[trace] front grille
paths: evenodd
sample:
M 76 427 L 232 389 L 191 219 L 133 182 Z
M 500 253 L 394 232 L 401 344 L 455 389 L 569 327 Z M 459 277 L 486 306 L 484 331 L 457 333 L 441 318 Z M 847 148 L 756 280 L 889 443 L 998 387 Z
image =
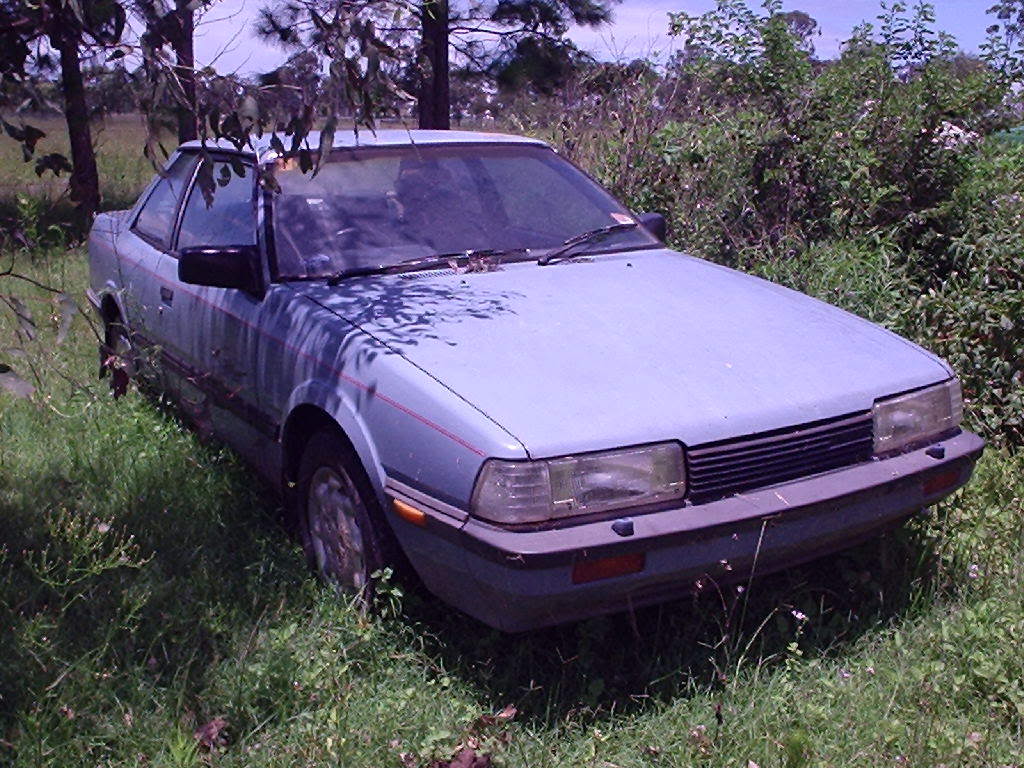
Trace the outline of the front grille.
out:
M 869 411 L 785 429 L 690 448 L 687 453 L 689 499 L 697 504 L 726 497 L 741 491 L 767 486 L 843 467 L 869 460 L 873 451 L 873 421 Z

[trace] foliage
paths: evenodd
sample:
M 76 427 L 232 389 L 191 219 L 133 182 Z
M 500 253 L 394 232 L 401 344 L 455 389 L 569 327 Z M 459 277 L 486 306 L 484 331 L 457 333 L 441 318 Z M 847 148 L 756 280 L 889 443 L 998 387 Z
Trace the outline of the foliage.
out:
M 34 63 L 32 52 L 38 42 L 66 34 L 74 35 L 100 46 L 116 46 L 124 32 L 127 16 L 124 6 L 113 0 L 50 0 L 40 3 L 21 0 L 5 0 L 0 6 L 0 27 L 3 44 L 0 48 L 0 85 L 7 96 L 14 88 L 32 88 L 30 74 Z
M 0 142 L 0 164 L 5 170 L 0 179 L 0 245 L 43 246 L 75 241 L 81 234 L 75 224 L 78 218 L 66 193 L 66 179 L 49 175 L 37 176 L 32 164 L 21 163 L 22 151 L 13 141 Z M 98 154 L 97 159 L 103 208 L 127 208 L 133 203 L 142 187 L 152 176 L 152 168 L 138 149 L 145 141 L 145 127 L 138 115 L 109 115 L 93 125 L 93 135 Z M 68 151 L 67 131 L 60 118 L 37 118 L 31 123 L 46 134 L 35 147 L 37 156 L 66 155 Z
M 987 59 L 991 62 L 1001 77 L 1011 84 L 1019 83 L 1024 75 L 1024 3 L 1020 0 L 999 0 L 989 9 L 989 13 L 994 15 L 997 21 L 988 28 L 989 37 L 983 46 Z
M 959 186 L 953 192 L 942 215 L 957 224 L 939 258 L 932 255 L 902 251 L 891 237 L 864 238 L 818 244 L 797 255 L 782 259 L 749 254 L 742 267 L 834 303 L 914 339 L 952 364 L 962 382 L 970 425 L 992 440 L 1011 446 L 1024 446 L 1024 280 L 1024 147 L 992 139 L 980 148 Z
M 565 36 L 571 23 L 595 26 L 609 21 L 611 0 L 524 0 L 493 2 L 450 3 L 446 0 L 396 0 L 356 3 L 327 0 L 289 0 L 263 6 L 258 29 L 261 36 L 298 56 L 315 55 L 320 69 L 328 69 L 329 77 L 306 82 L 301 95 L 307 112 L 331 114 L 338 111 L 330 83 L 341 81 L 334 70 L 340 51 L 370 30 L 374 36 L 371 52 L 377 77 L 385 86 L 371 104 L 363 104 L 356 114 L 398 114 L 417 93 L 420 128 L 447 128 L 450 110 L 450 49 L 456 72 L 487 74 L 508 87 L 530 86 L 551 90 L 583 56 Z M 285 67 L 262 77 L 266 83 L 276 86 L 284 75 Z
M 99 204 L 99 181 L 91 139 L 80 57 L 85 50 L 96 52 L 118 45 L 125 31 L 128 13 L 119 0 L 3 0 L 0 7 L 0 96 L 19 105 L 19 109 L 40 101 L 33 75 L 41 57 L 32 55 L 33 49 L 51 52 L 59 59 L 60 89 L 70 142 L 71 162 L 61 155 L 52 154 L 41 158 L 36 162 L 36 173 L 41 176 L 47 170 L 58 174 L 62 171 L 70 171 L 68 186 L 71 198 L 80 206 L 82 221 L 87 221 Z M 37 142 L 44 134 L 33 125 L 15 125 L 3 119 L 2 125 L 8 135 L 22 146 L 25 162 L 31 161 Z
M 918 298 L 908 330 L 956 367 L 973 407 L 972 418 L 987 435 L 1000 438 L 1013 445 L 1024 445 L 1024 204 L 1024 148 L 993 142 L 976 156 L 967 180 L 955 193 L 950 203 L 950 215 L 962 222 L 944 257 L 949 276 L 944 279 L 931 278 L 926 284 L 928 289 Z
M 587 57 L 572 44 L 559 41 L 553 42 L 531 38 L 526 38 L 516 43 L 515 48 L 495 58 L 488 69 L 494 76 L 496 82 L 504 91 L 517 93 L 530 92 L 550 95 L 564 86 L 569 78 L 581 67 L 581 61 Z
M 326 127 L 335 125 L 339 117 L 349 111 L 357 125 L 371 126 L 381 111 L 394 113 L 398 106 L 413 98 L 400 87 L 397 79 L 399 62 L 414 60 L 414 47 L 407 38 L 389 27 L 389 22 L 399 28 L 412 23 L 411 10 L 402 4 L 363 2 L 353 3 L 291 0 L 287 2 L 262 8 L 258 31 L 265 39 L 304 56 L 303 64 L 310 70 L 325 72 L 323 77 L 306 79 L 302 84 L 300 106 L 283 120 L 281 115 L 272 116 L 277 123 L 288 122 L 287 132 L 301 142 L 304 123 L 321 119 Z M 277 86 L 288 71 L 286 66 L 262 76 L 263 85 Z M 212 105 L 210 109 L 220 109 L 219 105 Z
M 932 29 L 931 7 L 921 3 L 908 17 L 899 3 L 890 6 L 875 27 L 866 25 L 856 30 L 837 62 L 815 62 L 773 1 L 761 15 L 739 0 L 722 0 L 715 9 L 697 17 L 675 13 L 672 23 L 687 55 L 676 58 L 669 78 L 655 87 L 641 78 L 605 92 L 596 108 L 615 126 L 609 131 L 591 119 L 595 98 L 581 98 L 564 113 L 554 135 L 579 158 L 578 145 L 589 143 L 586 164 L 597 168 L 598 176 L 633 200 L 640 178 L 653 178 L 642 196 L 675 213 L 673 229 L 688 248 L 731 264 L 746 250 L 779 254 L 800 250 L 818 240 L 886 229 L 894 231 L 903 247 L 923 247 L 948 224 L 933 215 L 963 177 L 977 139 L 997 127 L 1006 84 L 988 68 L 959 66 L 953 39 Z M 609 141 L 605 147 L 592 146 L 598 132 Z

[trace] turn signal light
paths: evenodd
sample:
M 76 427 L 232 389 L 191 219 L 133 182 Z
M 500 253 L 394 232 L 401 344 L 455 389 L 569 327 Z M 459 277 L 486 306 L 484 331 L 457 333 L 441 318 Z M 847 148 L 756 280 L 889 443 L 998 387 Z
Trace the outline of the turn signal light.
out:
M 922 491 L 925 496 L 933 495 L 952 488 L 959 482 L 961 475 L 959 468 L 955 468 L 934 474 L 924 480 L 922 484 Z
M 586 561 L 581 561 L 574 564 L 572 572 L 572 582 L 576 585 L 625 575 L 642 571 L 645 566 L 645 553 L 638 552 Z
M 398 499 L 393 499 L 392 503 L 395 513 L 404 520 L 420 527 L 425 527 L 427 521 L 425 512 L 412 506 L 409 504 Z

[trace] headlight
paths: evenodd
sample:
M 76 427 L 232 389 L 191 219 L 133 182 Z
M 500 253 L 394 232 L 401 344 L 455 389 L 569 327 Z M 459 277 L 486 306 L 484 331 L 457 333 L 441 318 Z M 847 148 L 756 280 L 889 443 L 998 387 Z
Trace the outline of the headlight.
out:
M 511 461 L 491 459 L 484 464 L 474 492 L 472 507 L 475 516 L 496 522 L 508 524 L 539 522 L 683 498 L 685 491 L 685 473 L 682 448 L 675 442 L 626 449 L 535 461 Z
M 894 452 L 913 444 L 925 443 L 957 428 L 962 418 L 962 399 L 959 381 L 954 378 L 940 384 L 898 396 L 877 401 L 873 406 L 874 454 L 885 454 Z

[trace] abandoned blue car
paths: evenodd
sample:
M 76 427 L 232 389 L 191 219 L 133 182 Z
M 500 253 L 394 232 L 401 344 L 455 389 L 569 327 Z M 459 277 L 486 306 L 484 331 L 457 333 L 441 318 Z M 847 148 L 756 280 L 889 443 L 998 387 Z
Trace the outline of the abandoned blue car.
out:
M 665 220 L 657 214 L 635 214 L 541 140 L 483 133 L 382 130 L 375 134 L 339 132 L 315 173 L 309 166 L 319 135 L 293 155 L 263 139 L 242 151 L 227 143 L 184 144 L 130 210 L 99 215 L 89 239 L 92 300 L 107 330 L 101 355 L 117 390 L 134 376 L 172 397 L 200 431 L 224 439 L 281 493 L 294 514 L 309 561 L 325 580 L 368 600 L 376 573 L 398 557 L 442 600 L 495 627 L 515 632 L 686 595 L 699 582 L 745 579 L 843 549 L 898 523 L 967 483 L 984 443 L 961 427 L 960 384 L 946 363 L 902 338 L 816 299 L 664 247 Z

